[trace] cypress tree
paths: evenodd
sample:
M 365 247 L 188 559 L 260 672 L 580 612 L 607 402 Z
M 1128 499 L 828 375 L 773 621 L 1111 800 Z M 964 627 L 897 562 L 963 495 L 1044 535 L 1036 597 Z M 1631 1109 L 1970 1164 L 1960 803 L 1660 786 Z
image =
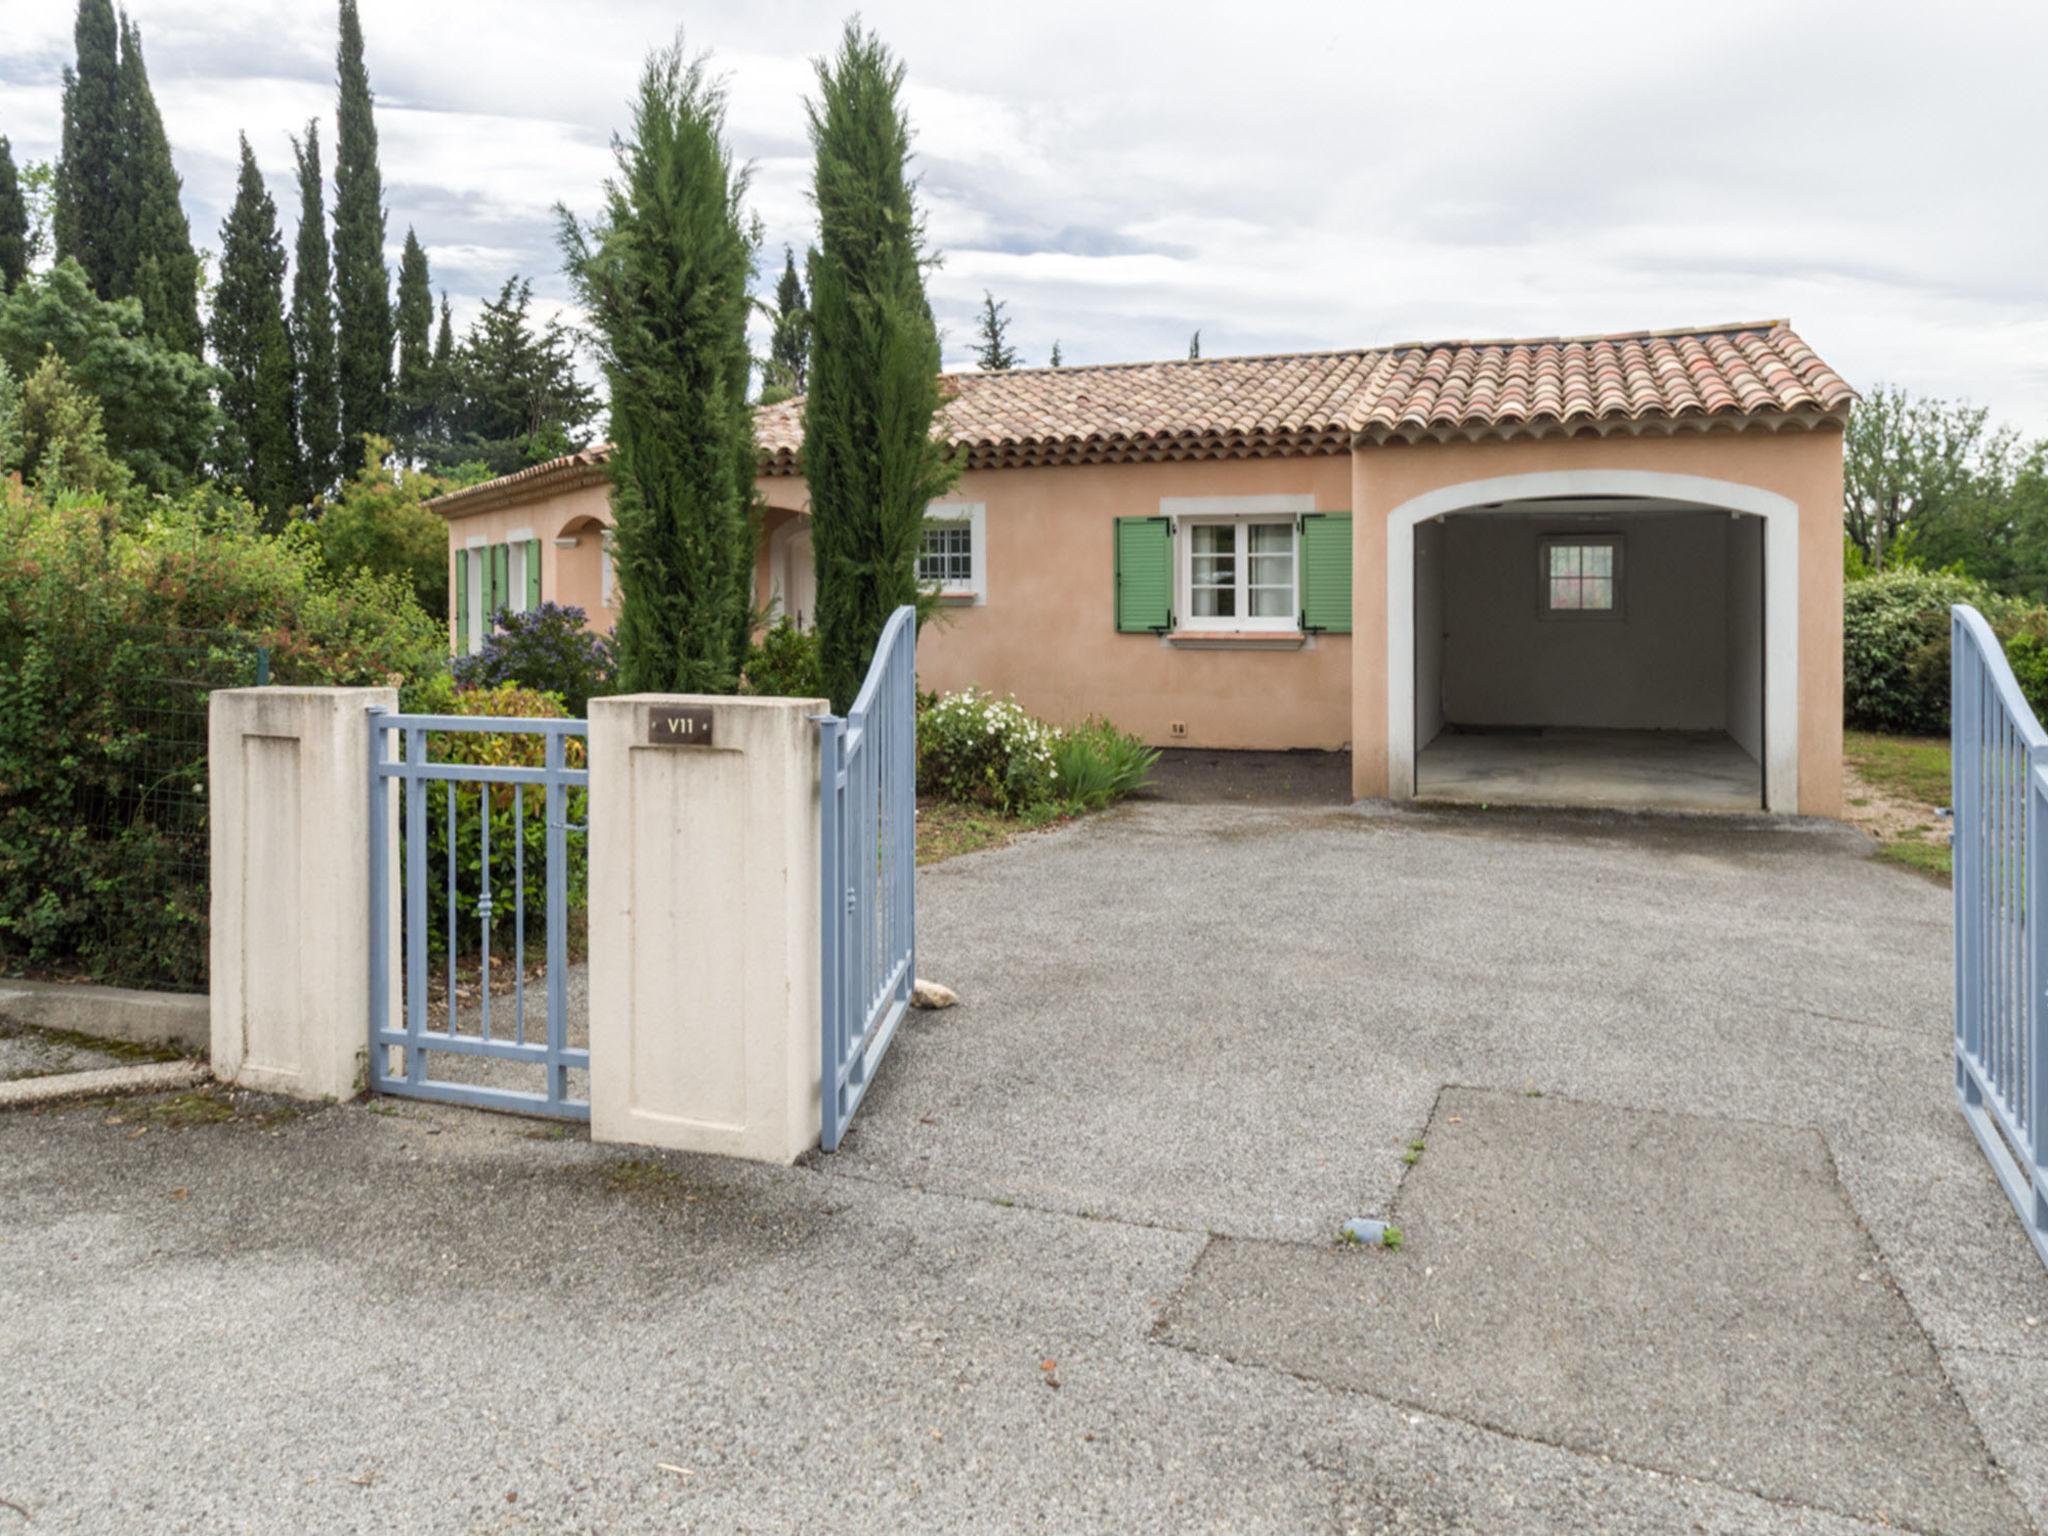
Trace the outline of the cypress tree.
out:
M 434 304 L 426 256 L 412 229 L 408 229 L 398 276 L 396 318 L 398 361 L 393 414 L 397 431 L 410 438 L 425 433 L 433 412 L 432 332 L 434 320 Z
M 1056 369 L 1063 366 L 1063 359 L 1060 341 L 1056 338 L 1052 345 L 1048 361 L 1048 366 Z
M 0 295 L 21 284 L 28 272 L 30 220 L 8 138 L 0 135 Z
M 792 251 L 785 246 L 785 268 L 778 281 L 769 360 L 764 368 L 762 404 L 769 404 L 804 393 L 808 366 L 810 319 L 804 287 L 795 268 Z
M 335 326 L 317 118 L 308 123 L 304 142 L 294 141 L 300 203 L 294 261 L 290 329 L 301 473 L 298 500 L 308 503 L 332 489 L 342 474 L 339 400 L 337 392 Z
M 562 209 L 562 243 L 571 279 L 592 320 L 610 390 L 615 563 L 622 594 L 617 636 L 620 684 L 625 691 L 732 693 L 750 634 L 756 522 L 753 507 L 755 448 L 747 388 L 753 362 L 746 337 L 757 237 L 741 206 L 748 179 L 724 140 L 725 97 L 700 60 L 686 61 L 679 44 L 649 55 L 635 102 L 632 135 L 616 141 L 617 176 L 606 183 L 604 212 L 588 230 Z
M 1200 344 L 1200 332 L 1198 328 L 1191 336 L 1187 355 L 1190 360 L 1199 360 L 1201 355 Z
M 337 376 L 344 451 L 354 454 L 364 434 L 388 435 L 394 327 L 384 253 L 385 224 L 372 95 L 363 58 L 363 40 L 356 0 L 340 0 L 339 82 L 335 184 L 334 283 L 337 313 Z
M 123 255 L 121 201 L 124 161 L 119 96 L 119 32 L 111 0 L 79 0 L 74 29 L 76 59 L 63 75 L 61 151 L 57 174 L 53 227 L 56 260 L 76 259 L 95 293 L 104 299 L 123 295 L 122 280 L 132 264 Z
M 1007 371 L 1019 365 L 1020 359 L 1016 350 L 1008 345 L 1007 336 L 1009 322 L 1004 312 L 1007 307 L 993 299 L 992 293 L 985 290 L 984 305 L 979 324 L 980 339 L 975 353 L 978 366 L 984 372 Z
M 821 661 L 827 689 L 837 709 L 850 707 L 889 615 L 904 603 L 927 609 L 915 575 L 926 505 L 949 488 L 958 474 L 948 449 L 931 435 L 940 405 L 938 338 L 922 283 L 926 255 L 923 226 L 907 170 L 910 130 L 901 102 L 904 70 L 878 38 L 849 21 L 836 58 L 817 63 L 819 98 L 806 104 L 816 159 L 814 192 L 821 240 L 811 268 L 812 341 L 801 462 L 811 497 Z
M 123 163 L 120 185 L 124 267 L 117 279 L 121 296 L 134 295 L 143 305 L 145 331 L 176 350 L 199 356 L 202 337 L 198 306 L 200 266 L 180 198 L 182 184 L 174 168 L 169 141 L 149 82 L 138 29 L 124 17 L 120 24 L 121 53 L 117 80 Z
M 220 458 L 252 501 L 278 523 L 291 504 L 298 481 L 292 411 L 292 359 L 284 320 L 283 291 L 285 257 L 273 202 L 244 135 L 236 199 L 221 229 L 220 275 L 211 317 L 210 336 L 216 364 L 221 372 L 220 403 L 225 420 Z
M 432 388 L 432 408 L 429 435 L 437 439 L 446 439 L 451 432 L 459 407 L 459 383 L 450 305 L 445 289 L 440 297 L 438 326 L 436 331 L 431 362 Z

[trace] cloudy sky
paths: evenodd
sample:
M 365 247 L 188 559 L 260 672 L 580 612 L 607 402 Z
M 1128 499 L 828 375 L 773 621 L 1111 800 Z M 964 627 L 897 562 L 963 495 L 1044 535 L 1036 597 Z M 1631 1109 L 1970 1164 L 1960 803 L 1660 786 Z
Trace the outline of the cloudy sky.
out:
M 2048 6 L 1971 0 L 1926 3 L 1584 3 L 1316 6 L 1046 0 L 996 7 L 965 0 L 870 0 L 864 14 L 905 60 L 929 228 L 945 259 L 931 283 L 950 361 L 965 360 L 982 290 L 1008 302 L 1025 361 L 1041 362 L 1056 338 L 1070 363 L 1182 355 L 1195 328 L 1208 355 L 1459 337 L 1573 334 L 1787 315 L 1845 377 L 1973 399 L 2032 433 L 2048 433 L 2048 220 L 2040 160 L 2048 143 Z M 563 296 L 550 207 L 592 210 L 642 57 L 677 28 L 729 78 L 735 148 L 754 165 L 753 203 L 768 230 L 762 286 L 812 234 L 802 100 L 845 12 L 803 0 L 678 5 L 612 0 L 362 0 L 369 69 L 376 94 L 393 263 L 410 224 L 462 318 L 515 269 L 553 301 Z M 246 130 L 290 224 L 290 133 L 316 114 L 332 143 L 334 12 L 323 0 L 130 0 L 179 163 L 196 240 L 212 246 L 232 188 L 236 132 Z M 23 160 L 55 154 L 71 0 L 0 0 L 0 128 Z

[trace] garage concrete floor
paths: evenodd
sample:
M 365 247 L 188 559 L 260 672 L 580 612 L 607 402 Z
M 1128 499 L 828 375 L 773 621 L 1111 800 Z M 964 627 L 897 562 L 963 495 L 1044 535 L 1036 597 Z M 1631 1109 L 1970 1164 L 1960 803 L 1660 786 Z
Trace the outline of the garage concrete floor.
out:
M 1726 733 L 1535 728 L 1527 730 L 1470 730 L 1450 726 L 1418 754 L 1417 797 L 1464 803 L 1588 806 L 1641 809 L 1756 812 L 1762 804 L 1761 766 Z

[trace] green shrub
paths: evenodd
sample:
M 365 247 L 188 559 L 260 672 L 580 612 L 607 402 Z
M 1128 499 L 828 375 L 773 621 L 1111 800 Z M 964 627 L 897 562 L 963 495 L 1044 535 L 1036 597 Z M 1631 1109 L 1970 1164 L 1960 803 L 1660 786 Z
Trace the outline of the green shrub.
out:
M 1013 699 L 998 698 L 971 688 L 942 696 L 921 712 L 917 723 L 919 792 L 1014 814 L 1057 801 L 1060 790 L 1054 752 L 1059 733 L 1023 710 Z
M 1100 809 L 1143 786 L 1161 753 L 1101 717 L 1093 717 L 1060 733 L 1053 750 L 1060 796 L 1069 809 L 1077 812 Z
M 483 928 L 479 912 L 483 892 L 482 809 L 488 796 L 491 907 L 490 926 L 494 957 L 511 955 L 519 906 L 514 897 L 515 881 L 523 893 L 528 962 L 537 962 L 545 935 L 547 876 L 545 787 L 538 785 L 457 783 L 455 790 L 455 949 L 460 956 L 480 952 Z M 423 686 L 417 702 L 422 713 L 471 717 L 567 718 L 560 696 L 511 684 L 459 690 L 443 676 Z M 429 732 L 428 757 L 431 762 L 497 766 L 541 767 L 546 759 L 541 735 Z M 447 790 L 431 783 L 425 793 L 429 955 L 445 957 L 449 938 L 447 875 L 450 833 Z M 574 832 L 566 838 L 566 891 L 572 912 L 587 903 L 587 838 Z M 587 789 L 572 789 L 566 794 L 565 819 L 578 826 L 587 823 Z M 565 766 L 585 767 L 586 742 L 573 736 L 565 741 Z
M 816 630 L 800 630 L 786 616 L 775 623 L 748 651 L 743 671 L 742 691 L 749 694 L 783 697 L 808 698 L 825 697 Z
M 1948 728 L 1950 605 L 1961 602 L 1976 606 L 2001 635 L 2043 626 L 2025 606 L 1960 573 L 1899 568 L 1848 583 L 1844 601 L 1844 703 L 1846 723 L 1861 728 L 1905 734 L 1939 734 Z
M 381 683 L 436 671 L 444 664 L 445 625 L 422 614 L 403 590 L 370 577 L 332 578 L 305 537 L 267 538 L 245 507 L 201 501 L 158 508 L 138 527 L 121 528 L 106 508 L 67 496 L 45 499 L 0 482 L 0 716 L 0 965 L 59 969 L 146 986 L 197 988 L 205 983 L 207 938 L 206 707 L 210 689 L 256 683 L 259 650 L 268 649 L 271 681 L 314 684 Z
M 558 696 L 571 717 L 587 716 L 589 698 L 616 692 L 616 658 L 608 637 L 588 628 L 583 608 L 549 602 L 530 612 L 499 611 L 496 627 L 475 654 L 456 659 L 451 669 L 458 688 L 481 688 L 512 684 Z

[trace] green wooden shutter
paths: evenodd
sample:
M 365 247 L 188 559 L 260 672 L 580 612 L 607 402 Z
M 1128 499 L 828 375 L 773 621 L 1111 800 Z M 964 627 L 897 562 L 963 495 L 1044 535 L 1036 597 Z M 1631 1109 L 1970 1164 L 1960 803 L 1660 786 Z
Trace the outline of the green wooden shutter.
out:
M 1163 517 L 1127 517 L 1115 519 L 1116 628 L 1120 632 L 1163 632 L 1172 626 L 1172 587 L 1171 522 Z
M 1309 513 L 1301 519 L 1301 623 L 1304 629 L 1350 634 L 1352 627 L 1352 516 L 1348 513 Z
M 537 537 L 527 541 L 526 562 L 526 610 L 531 613 L 541 606 L 541 542 Z
M 456 550 L 455 561 L 456 654 L 467 655 L 469 648 L 469 570 L 471 563 L 470 552 L 465 548 Z
M 510 598 L 509 560 L 510 548 L 509 543 L 490 546 L 491 579 L 490 584 L 491 599 L 485 627 L 495 629 L 497 614 L 508 605 Z

